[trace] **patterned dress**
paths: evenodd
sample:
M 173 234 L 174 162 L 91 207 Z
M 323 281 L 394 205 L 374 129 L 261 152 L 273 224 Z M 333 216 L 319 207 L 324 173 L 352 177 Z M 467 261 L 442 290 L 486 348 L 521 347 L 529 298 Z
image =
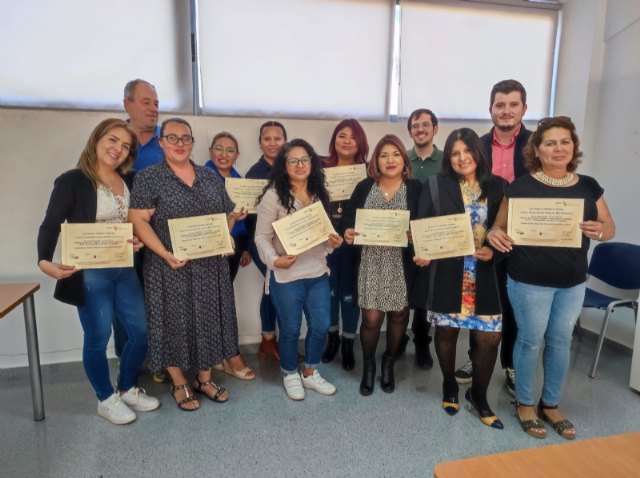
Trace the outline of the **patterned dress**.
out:
M 238 334 L 233 290 L 226 257 L 220 256 L 190 260 L 184 267 L 174 270 L 161 258 L 145 247 L 144 268 L 144 281 L 148 328 L 149 357 L 151 370 L 157 374 L 171 365 L 186 370 L 191 369 L 204 370 L 238 353 Z M 234 206 L 218 176 L 210 169 L 195 165 L 196 177 L 191 188 L 174 174 L 165 161 L 143 170 L 136 175 L 130 203 L 130 209 L 156 209 L 149 223 L 167 250 L 172 250 L 167 219 L 231 212 Z
M 497 332 L 501 331 L 502 315 L 475 315 L 475 293 L 477 260 L 472 256 L 464 256 L 461 312 L 457 314 L 446 314 L 429 311 L 429 321 L 440 326 L 463 328 L 484 331 Z M 476 249 L 482 247 L 486 236 L 487 216 L 487 209 L 486 200 L 478 201 L 480 190 L 471 190 L 461 185 L 463 200 L 466 212 L 470 214 Z
M 403 266 L 402 249 L 398 247 L 376 246 L 364 246 L 362 249 L 358 280 L 358 303 L 361 308 L 384 311 L 399 311 L 408 306 L 406 281 Z M 379 184 L 375 183 L 371 189 L 364 204 L 364 209 L 408 210 L 406 184 L 403 183 L 391 200 L 387 201 Z

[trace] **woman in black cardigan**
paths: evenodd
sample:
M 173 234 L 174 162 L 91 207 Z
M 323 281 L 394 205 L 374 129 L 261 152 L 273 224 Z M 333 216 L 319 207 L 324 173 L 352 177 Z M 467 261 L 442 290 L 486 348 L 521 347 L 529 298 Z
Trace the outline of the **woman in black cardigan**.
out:
M 389 394 L 395 388 L 394 363 L 406 330 L 409 312 L 408 305 L 408 289 L 415 267 L 412 262 L 413 252 L 411 245 L 407 247 L 368 246 L 357 246 L 354 267 L 358 305 L 363 309 L 360 336 L 363 353 L 363 375 L 359 392 L 366 397 L 373 392 L 376 370 L 375 355 L 381 327 L 386 313 L 387 317 L 387 337 L 386 350 L 382 357 L 381 374 L 381 388 Z M 377 144 L 368 167 L 368 177 L 357 185 L 345 209 L 343 220 L 345 242 L 352 245 L 358 233 L 354 228 L 357 209 L 376 209 L 409 210 L 411 220 L 416 215 L 421 185 L 419 181 L 411 179 L 410 167 L 405 148 L 399 138 L 393 135 L 386 135 Z
M 160 402 L 136 386 L 139 370 L 147 351 L 147 329 L 142 288 L 134 267 L 92 269 L 80 270 L 70 265 L 52 262 L 62 223 L 126 223 L 130 189 L 132 185 L 132 174 L 128 173 L 136 156 L 137 138 L 129 125 L 120 119 L 105 119 L 94 129 L 81 155 L 76 168 L 66 172 L 56 179 L 44 220 L 38 233 L 38 265 L 45 274 L 58 280 L 54 295 L 56 299 L 77 307 L 84 334 L 83 361 L 85 371 L 98 399 L 98 414 L 114 424 L 126 424 L 136 419 L 135 411 L 149 411 L 158 408 Z M 106 351 L 113 320 L 119 320 L 126 332 L 128 338 L 122 351 L 117 391 L 110 381 Z M 134 236 L 130 241 L 135 252 L 143 246 Z
M 455 365 L 456 343 L 460 328 L 471 330 L 473 371 L 472 386 L 464 396 L 476 410 L 483 423 L 495 428 L 504 428 L 487 403 L 486 393 L 495 363 L 501 335 L 501 312 L 494 266 L 498 254 L 484 244 L 487 231 L 494 222 L 507 181 L 491 174 L 479 138 L 472 129 L 462 128 L 452 132 L 446 141 L 443 157 L 443 171 L 426 183 L 422 191 L 418 213 L 419 218 L 465 213 L 469 213 L 477 252 L 470 256 L 433 260 L 417 257 L 413 260 L 420 268 L 412 285 L 410 298 L 411 306 L 427 308 L 429 320 L 436 325 L 435 346 L 443 376 L 443 394 L 442 407 L 451 416 L 459 411 L 458 385 L 455 379 Z

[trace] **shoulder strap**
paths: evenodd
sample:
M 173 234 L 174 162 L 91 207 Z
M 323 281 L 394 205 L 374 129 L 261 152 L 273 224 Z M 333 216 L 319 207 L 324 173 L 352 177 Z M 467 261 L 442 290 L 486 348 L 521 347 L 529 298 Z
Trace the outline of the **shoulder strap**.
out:
M 428 179 L 431 197 L 435 215 L 440 216 L 440 211 L 439 192 L 437 175 L 433 174 Z M 429 281 L 426 310 L 432 309 L 435 282 L 435 278 L 437 263 L 432 261 L 429 267 Z

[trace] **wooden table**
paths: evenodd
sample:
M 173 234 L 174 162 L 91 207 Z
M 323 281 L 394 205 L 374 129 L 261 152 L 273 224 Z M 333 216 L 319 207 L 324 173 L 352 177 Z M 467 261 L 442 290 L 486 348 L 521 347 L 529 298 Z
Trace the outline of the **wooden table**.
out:
M 15 308 L 19 305 L 23 304 L 28 354 L 28 359 L 30 371 L 32 398 L 35 421 L 42 421 L 45 417 L 38 342 L 36 320 L 33 295 L 40 289 L 40 283 L 18 283 L 16 284 L 0 284 L 0 318 L 4 317 Z
M 434 478 L 494 478 L 513 477 L 568 478 L 573 477 L 588 478 L 635 477 L 640 476 L 640 431 L 606 437 L 565 443 L 558 445 L 546 446 L 440 463 L 434 469 Z

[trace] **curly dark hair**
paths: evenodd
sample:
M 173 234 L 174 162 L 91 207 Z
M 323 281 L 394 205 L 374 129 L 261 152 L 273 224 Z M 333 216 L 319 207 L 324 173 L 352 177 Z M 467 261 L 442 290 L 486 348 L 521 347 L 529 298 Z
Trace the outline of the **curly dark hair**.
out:
M 321 201 L 326 211 L 329 211 L 329 205 L 330 199 L 325 185 L 326 181 L 324 172 L 321 165 L 321 160 L 311 145 L 306 141 L 302 139 L 293 139 L 281 148 L 274 162 L 270 176 L 261 196 L 258 199 L 258 203 L 262 198 L 268 189 L 273 187 L 278 195 L 279 201 L 288 213 L 292 212 L 294 208 L 294 197 L 291 193 L 291 188 L 290 179 L 287 173 L 286 166 L 286 162 L 288 155 L 292 148 L 297 147 L 303 148 L 307 153 L 311 159 L 311 170 L 307 182 L 307 190 L 311 196 L 316 198 Z
M 530 136 L 527 145 L 523 148 L 524 162 L 525 167 L 531 172 L 535 172 L 542 169 L 542 164 L 535 151 L 542 144 L 544 133 L 550 129 L 555 128 L 561 128 L 569 131 L 574 145 L 573 157 L 566 167 L 567 171 L 571 173 L 575 172 L 583 154 L 580 150 L 580 141 L 576 131 L 576 128 L 570 117 L 564 116 L 558 116 L 543 118 L 539 120 L 537 129 Z
M 451 132 L 447 139 L 443 150 L 442 169 L 442 173 L 462 183 L 463 179 L 455 171 L 451 163 L 451 157 L 454 144 L 458 141 L 462 141 L 467 146 L 476 165 L 476 178 L 481 190 L 480 201 L 487 197 L 489 190 L 495 184 L 495 179 L 490 170 L 483 145 L 480 139 L 475 131 L 469 128 L 460 128 Z

